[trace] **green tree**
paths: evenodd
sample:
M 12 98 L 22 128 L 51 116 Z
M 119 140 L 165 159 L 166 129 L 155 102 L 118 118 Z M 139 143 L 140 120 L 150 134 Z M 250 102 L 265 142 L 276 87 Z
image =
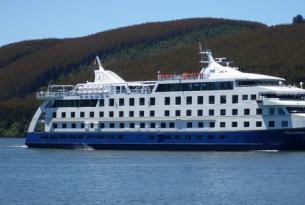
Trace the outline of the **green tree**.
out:
M 304 23 L 305 21 L 302 15 L 298 14 L 297 16 L 293 17 L 293 23 L 296 24 L 300 23 Z

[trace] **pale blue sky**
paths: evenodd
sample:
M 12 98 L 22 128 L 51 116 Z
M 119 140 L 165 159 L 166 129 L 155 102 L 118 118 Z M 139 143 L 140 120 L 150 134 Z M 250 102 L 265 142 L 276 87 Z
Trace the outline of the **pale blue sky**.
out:
M 298 14 L 305 16 L 305 0 L 149 0 L 50 0 L 0 0 L 0 46 L 22 40 L 36 39 L 53 37 L 57 38 L 78 37 L 114 28 L 148 22 L 170 20 L 194 17 L 208 17 L 225 18 L 258 21 L 270 25 L 290 23 L 293 17 Z

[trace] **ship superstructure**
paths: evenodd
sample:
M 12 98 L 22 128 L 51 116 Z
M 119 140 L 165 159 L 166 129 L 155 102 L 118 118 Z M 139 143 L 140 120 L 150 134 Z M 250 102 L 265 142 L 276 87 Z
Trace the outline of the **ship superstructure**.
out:
M 147 81 L 127 82 L 113 72 L 103 68 L 99 59 L 94 81 L 75 85 L 50 85 L 48 89 L 37 93 L 37 98 L 43 101 L 42 105 L 38 108 L 29 126 L 26 143 L 30 147 L 40 147 L 71 148 L 89 146 L 96 149 L 152 149 L 175 150 L 253 150 L 268 149 L 301 150 L 305 148 L 305 90 L 287 85 L 284 79 L 271 76 L 241 72 L 235 67 L 231 67 L 225 58 L 213 58 L 211 51 L 199 51 L 202 56 L 201 62 L 205 64 L 201 71 L 196 73 L 168 74 L 158 73 L 157 81 Z

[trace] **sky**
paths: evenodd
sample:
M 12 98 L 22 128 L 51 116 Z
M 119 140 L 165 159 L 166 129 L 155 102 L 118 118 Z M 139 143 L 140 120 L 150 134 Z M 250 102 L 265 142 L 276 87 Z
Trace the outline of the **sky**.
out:
M 305 16 L 305 0 L 0 0 L 0 46 L 24 40 L 51 38 L 67 38 L 84 36 L 111 29 L 121 27 L 148 22 L 165 21 L 185 18 L 202 17 L 225 18 L 232 19 L 258 21 L 270 25 L 284 24 L 291 23 L 293 17 L 299 14 Z

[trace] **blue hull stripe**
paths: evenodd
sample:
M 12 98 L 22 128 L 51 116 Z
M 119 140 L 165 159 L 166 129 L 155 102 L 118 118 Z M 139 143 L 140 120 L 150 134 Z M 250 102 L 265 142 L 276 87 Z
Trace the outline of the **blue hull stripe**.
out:
M 282 150 L 305 150 L 305 128 L 300 129 L 290 129 L 274 130 L 252 131 L 226 132 L 164 132 L 160 133 L 142 132 L 119 132 L 107 133 L 103 132 L 61 133 L 48 133 L 44 132 L 38 133 L 28 133 L 26 137 L 26 145 L 30 147 L 41 148 L 76 148 L 91 147 L 94 149 L 108 149 L 131 150 L 237 150 L 267 150 L 271 149 Z

